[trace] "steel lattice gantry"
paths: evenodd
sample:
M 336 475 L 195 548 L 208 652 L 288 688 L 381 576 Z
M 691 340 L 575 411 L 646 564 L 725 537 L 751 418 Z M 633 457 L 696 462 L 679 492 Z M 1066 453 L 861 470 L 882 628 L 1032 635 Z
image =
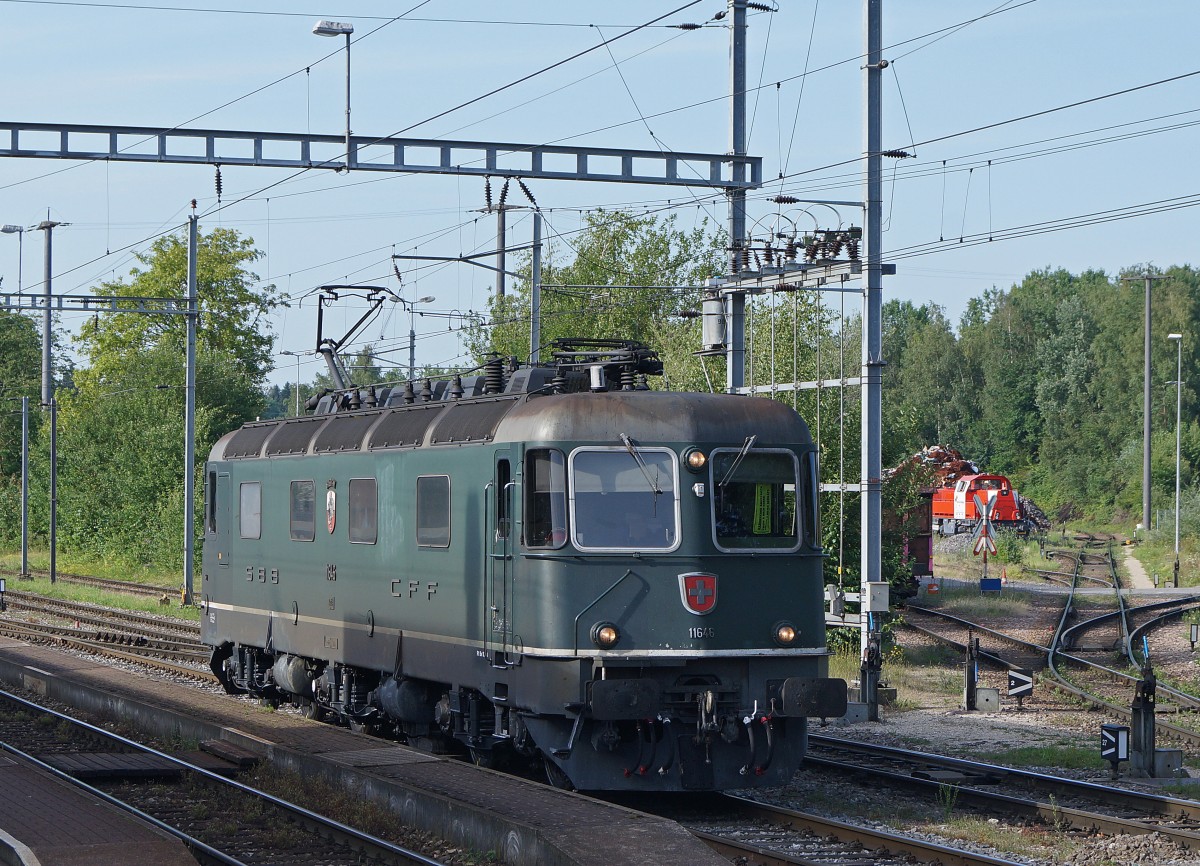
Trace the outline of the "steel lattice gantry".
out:
M 0 157 L 40 158 L 340 170 L 446 174 L 710 187 L 725 190 L 757 189 L 762 183 L 762 157 L 739 155 L 573 146 L 361 136 L 352 136 L 349 155 L 343 136 L 245 131 L 12 122 L 0 121 Z

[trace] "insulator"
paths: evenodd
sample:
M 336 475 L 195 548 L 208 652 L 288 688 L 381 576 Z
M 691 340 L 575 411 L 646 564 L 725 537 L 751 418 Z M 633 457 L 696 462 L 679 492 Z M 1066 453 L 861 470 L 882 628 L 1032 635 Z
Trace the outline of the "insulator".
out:
M 647 380 L 646 374 L 637 374 L 637 383 L 634 390 L 642 391 L 646 391 L 650 390 Z
M 745 269 L 749 269 L 750 261 L 750 250 L 747 248 L 743 248 L 741 252 L 742 268 Z
M 499 356 L 493 356 L 486 361 L 485 368 L 485 375 L 484 394 L 496 394 L 501 393 L 504 389 L 504 360 Z
M 730 250 L 729 270 L 731 274 L 736 274 L 741 270 L 740 257 L 737 250 L 735 249 Z
M 197 199 L 193 198 L 190 203 L 192 210 L 195 210 L 197 207 Z
M 411 380 L 405 382 L 403 393 L 403 402 L 407 405 L 412 405 L 415 401 L 415 394 L 413 384 Z
M 796 257 L 797 246 L 795 238 L 788 238 L 785 250 L 785 258 L 789 261 L 794 261 Z
M 805 245 L 805 257 L 807 261 L 811 262 L 816 260 L 818 252 L 818 243 L 814 240 L 810 239 Z
M 799 199 L 795 197 L 786 195 L 778 195 L 767 200 L 778 204 L 795 204 L 799 203 Z
M 393 259 L 393 269 L 398 281 L 402 282 L 403 278 L 398 266 Z
M 904 150 L 886 150 L 881 153 L 881 156 L 886 157 L 900 159 L 907 158 L 911 158 L 915 155 Z
M 423 380 L 422 388 L 420 392 L 420 396 L 423 402 L 427 402 L 431 400 L 433 396 L 431 380 L 428 377 Z
M 683 24 L 671 25 L 673 28 L 685 31 L 691 31 L 701 29 L 702 25 L 695 23 L 681 23 Z
M 377 392 L 373 383 L 366 390 L 366 396 L 365 405 L 369 408 L 375 408 L 378 404 Z
M 843 244 L 841 238 L 835 236 L 828 242 L 830 254 L 829 253 L 829 258 L 836 259 L 841 251 Z
M 492 198 L 492 192 L 490 180 L 490 176 L 485 176 L 485 189 L 484 189 L 486 208 L 489 212 L 493 209 Z
M 756 250 L 752 250 L 753 257 L 755 264 L 755 269 L 761 272 L 762 268 L 762 262 L 758 253 Z
M 452 379 L 449 391 L 450 399 L 457 400 L 462 398 L 464 394 L 464 389 L 462 383 L 461 375 L 455 374 Z
M 502 187 L 499 198 L 499 207 L 503 208 L 505 204 L 508 192 L 510 179 L 506 178 Z
M 215 189 L 218 202 L 220 202 L 223 191 L 223 184 L 220 166 L 218 165 L 215 172 Z
M 772 7 L 765 4 L 751 2 L 746 2 L 746 9 L 763 12 L 772 12 L 777 11 Z
M 774 249 L 770 244 L 767 244 L 764 249 L 765 260 L 768 267 L 774 267 L 774 260 L 775 256 Z
M 517 178 L 518 184 L 525 195 L 532 205 L 536 208 L 538 207 L 535 198 L 527 186 L 521 178 Z
M 359 391 L 357 388 L 347 394 L 348 399 L 347 404 L 349 409 L 354 410 L 360 409 L 362 404 Z
M 567 380 L 564 369 L 560 367 L 556 371 L 556 375 L 551 379 L 550 384 L 553 393 L 560 394 L 566 392 Z
M 859 257 L 859 243 L 857 239 L 850 239 L 847 244 L 848 257 L 852 260 L 857 260 Z
M 635 372 L 627 368 L 623 368 L 621 372 L 620 379 L 621 386 L 620 390 L 627 391 L 635 390 L 636 381 Z

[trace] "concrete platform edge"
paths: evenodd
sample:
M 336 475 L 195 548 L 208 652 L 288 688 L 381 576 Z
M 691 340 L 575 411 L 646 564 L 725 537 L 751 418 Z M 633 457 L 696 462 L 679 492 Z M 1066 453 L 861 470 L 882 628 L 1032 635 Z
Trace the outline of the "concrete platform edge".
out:
M 479 854 L 491 852 L 513 866 L 577 866 L 580 862 L 535 828 L 392 780 L 381 779 L 365 772 L 277 746 L 231 728 L 194 719 L 107 692 L 61 675 L 49 675 L 0 655 L 0 680 L 110 719 L 121 720 L 150 735 L 167 738 L 203 740 L 213 738 L 225 739 L 292 771 L 322 777 L 334 783 L 350 787 L 378 803 L 387 803 L 407 824 Z

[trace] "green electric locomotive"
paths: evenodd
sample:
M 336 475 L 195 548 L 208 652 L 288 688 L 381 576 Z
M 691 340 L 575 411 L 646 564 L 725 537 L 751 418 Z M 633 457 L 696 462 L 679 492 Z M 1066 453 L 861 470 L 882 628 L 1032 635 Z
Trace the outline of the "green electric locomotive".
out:
M 215 443 L 206 467 L 202 635 L 213 648 L 212 666 L 227 690 L 295 703 L 309 713 L 440 750 L 456 745 L 488 765 L 515 759 L 543 762 L 550 781 L 584 790 L 707 790 L 786 783 L 804 757 L 808 718 L 844 715 L 846 683 L 827 678 L 815 449 L 804 421 L 789 407 L 768 399 L 648 390 L 644 376 L 662 371 L 655 354 L 634 343 L 562 343 L 549 365 L 510 369 L 494 361 L 483 375 L 388 388 L 351 389 L 325 396 L 308 416 L 248 424 Z

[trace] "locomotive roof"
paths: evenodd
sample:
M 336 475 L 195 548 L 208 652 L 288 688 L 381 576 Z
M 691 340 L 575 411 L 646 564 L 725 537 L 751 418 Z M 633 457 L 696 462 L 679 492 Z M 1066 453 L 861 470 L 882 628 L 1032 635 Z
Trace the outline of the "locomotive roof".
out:
M 794 410 L 782 403 L 761 397 L 657 391 L 613 391 L 597 393 L 499 395 L 467 400 L 438 400 L 388 408 L 379 408 L 249 423 L 216 442 L 209 457 L 214 460 L 370 451 L 404 447 L 459 445 L 491 441 L 512 442 L 621 442 L 621 434 L 647 442 L 741 442 L 749 435 L 757 435 L 757 446 L 809 443 L 809 428 Z

